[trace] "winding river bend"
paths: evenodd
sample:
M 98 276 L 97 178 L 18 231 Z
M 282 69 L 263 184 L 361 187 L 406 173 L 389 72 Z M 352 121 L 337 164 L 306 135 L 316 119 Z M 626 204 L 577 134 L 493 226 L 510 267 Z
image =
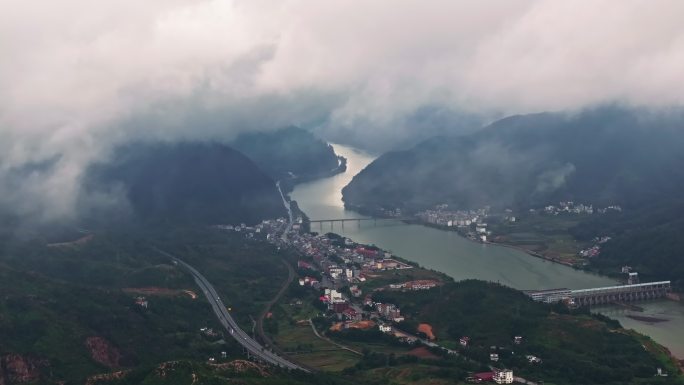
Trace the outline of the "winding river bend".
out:
M 354 222 L 312 225 L 312 231 L 333 232 L 347 236 L 361 243 L 374 244 L 403 258 L 417 262 L 425 267 L 443 272 L 458 280 L 472 278 L 498 282 L 517 289 L 543 289 L 564 287 L 574 289 L 608 286 L 616 283 L 611 279 L 540 259 L 517 250 L 495 245 L 485 245 L 470 241 L 454 232 L 445 231 L 419 225 L 409 225 L 396 221 L 381 221 L 376 224 L 370 221 L 358 223 Z M 373 160 L 374 156 L 347 146 L 334 145 L 335 152 L 347 158 L 347 172 L 330 177 L 298 185 L 290 195 L 312 220 L 336 218 L 364 218 L 358 213 L 344 209 L 341 190 L 359 172 Z M 639 315 L 649 315 L 670 320 L 656 324 L 648 324 L 628 318 L 629 312 L 612 308 L 604 308 L 599 311 L 619 320 L 623 325 L 648 335 L 671 350 L 677 357 L 684 358 L 684 307 L 673 302 L 661 301 L 641 304 L 645 311 Z

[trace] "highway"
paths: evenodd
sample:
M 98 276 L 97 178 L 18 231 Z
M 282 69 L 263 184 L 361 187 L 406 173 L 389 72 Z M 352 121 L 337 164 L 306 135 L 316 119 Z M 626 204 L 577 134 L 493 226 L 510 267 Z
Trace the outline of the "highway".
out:
M 241 329 L 230 314 L 212 285 L 208 282 L 206 278 L 190 265 L 170 254 L 161 250 L 157 249 L 158 252 L 170 258 L 179 265 L 183 267 L 192 274 L 196 282 L 204 293 L 218 318 L 220 322 L 233 338 L 249 352 L 252 356 L 256 357 L 262 361 L 272 365 L 293 370 L 309 371 L 281 357 L 266 349 Z
M 294 220 L 293 214 L 290 203 L 285 196 L 282 190 L 280 181 L 276 181 L 276 186 L 281 196 L 283 203 L 285 207 L 288 212 L 289 219 L 285 229 L 281 238 L 285 241 L 287 240 L 287 237 L 292 227 Z

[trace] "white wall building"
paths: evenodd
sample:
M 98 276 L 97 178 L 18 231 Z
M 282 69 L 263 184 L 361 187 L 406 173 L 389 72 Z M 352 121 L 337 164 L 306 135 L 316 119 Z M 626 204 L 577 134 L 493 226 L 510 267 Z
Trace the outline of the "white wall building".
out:
M 493 379 L 497 384 L 509 384 L 513 383 L 513 370 L 504 369 L 502 370 L 496 370 L 494 374 Z

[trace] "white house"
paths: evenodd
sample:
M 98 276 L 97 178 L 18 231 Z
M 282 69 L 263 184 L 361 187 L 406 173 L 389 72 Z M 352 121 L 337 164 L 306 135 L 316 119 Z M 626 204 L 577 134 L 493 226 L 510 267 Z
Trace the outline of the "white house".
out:
M 495 370 L 494 374 L 493 379 L 497 384 L 509 384 L 513 383 L 513 379 L 514 379 L 512 370 L 504 369 L 502 370 Z

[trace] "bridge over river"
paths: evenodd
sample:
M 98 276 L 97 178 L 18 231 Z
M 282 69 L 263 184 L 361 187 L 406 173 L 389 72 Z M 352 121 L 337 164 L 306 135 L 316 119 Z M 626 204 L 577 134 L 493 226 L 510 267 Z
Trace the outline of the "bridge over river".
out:
M 380 221 L 399 221 L 410 220 L 410 218 L 391 217 L 389 218 L 367 217 L 363 218 L 340 218 L 320 219 L 310 220 L 309 222 L 311 225 L 318 224 L 319 229 L 322 229 L 324 223 L 329 223 L 332 230 L 334 223 L 340 223 L 343 229 L 345 223 L 349 222 L 356 223 L 359 227 L 362 222 L 371 222 L 376 225 Z
M 558 302 L 566 300 L 571 300 L 578 305 L 604 305 L 618 303 L 637 301 L 656 299 L 665 297 L 671 290 L 671 281 L 659 281 L 657 282 L 651 282 L 627 285 L 623 285 L 584 289 L 572 290 L 564 288 L 544 290 L 528 290 L 524 292 L 534 300 L 539 302 L 552 303 Z

